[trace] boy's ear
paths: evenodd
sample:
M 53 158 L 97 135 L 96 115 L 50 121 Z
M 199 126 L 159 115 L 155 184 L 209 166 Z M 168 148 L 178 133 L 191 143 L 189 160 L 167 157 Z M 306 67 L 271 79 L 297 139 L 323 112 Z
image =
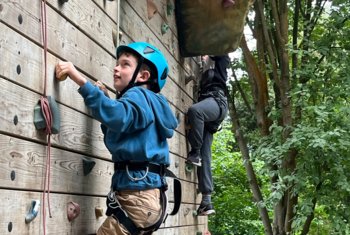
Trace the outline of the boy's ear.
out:
M 141 74 L 139 81 L 140 79 L 140 82 L 145 82 L 149 80 L 151 75 L 149 71 L 148 70 L 144 70 L 140 72 Z

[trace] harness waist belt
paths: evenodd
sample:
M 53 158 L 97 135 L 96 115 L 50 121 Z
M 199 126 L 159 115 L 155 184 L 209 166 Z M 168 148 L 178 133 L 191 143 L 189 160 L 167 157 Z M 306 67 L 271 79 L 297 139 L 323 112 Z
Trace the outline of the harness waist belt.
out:
M 158 174 L 161 176 L 166 176 L 174 178 L 177 178 L 174 173 L 167 169 L 167 165 L 163 164 L 160 165 L 147 162 L 117 162 L 119 163 L 114 163 L 114 169 L 115 171 L 120 170 L 125 170 L 128 168 L 129 171 L 143 170 L 147 170 L 148 167 L 148 171 L 154 173 Z

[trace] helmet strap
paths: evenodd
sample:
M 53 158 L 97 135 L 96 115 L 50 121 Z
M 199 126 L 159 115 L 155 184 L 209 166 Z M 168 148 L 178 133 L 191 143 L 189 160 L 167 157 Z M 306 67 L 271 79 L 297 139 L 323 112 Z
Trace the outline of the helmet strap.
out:
M 117 98 L 119 98 L 128 90 L 133 87 L 140 84 L 136 83 L 135 84 L 136 78 L 140 70 L 144 60 L 145 59 L 141 56 L 138 61 L 137 67 L 136 68 L 133 74 L 132 78 L 127 86 L 118 94 Z

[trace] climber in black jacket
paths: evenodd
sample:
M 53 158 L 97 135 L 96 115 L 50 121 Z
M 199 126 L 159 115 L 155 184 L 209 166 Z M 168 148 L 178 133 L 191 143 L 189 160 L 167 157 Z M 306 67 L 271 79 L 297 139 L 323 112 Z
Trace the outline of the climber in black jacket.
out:
M 197 173 L 199 185 L 199 190 L 202 194 L 202 201 L 198 211 L 198 215 L 207 215 L 215 213 L 214 209 L 211 202 L 211 194 L 213 190 L 213 182 L 211 170 L 211 147 L 213 139 L 213 135 L 218 129 L 221 123 L 224 119 L 228 110 L 227 96 L 226 98 L 227 90 L 226 82 L 227 80 L 227 68 L 230 62 L 228 55 L 222 56 L 212 56 L 209 58 L 215 62 L 215 68 L 206 70 L 203 74 L 200 81 L 200 86 L 198 102 L 192 105 L 187 112 L 187 120 L 190 127 L 188 135 L 188 140 L 191 146 L 191 149 L 187 157 L 186 163 L 198 166 Z M 208 59 L 208 55 L 203 57 Z

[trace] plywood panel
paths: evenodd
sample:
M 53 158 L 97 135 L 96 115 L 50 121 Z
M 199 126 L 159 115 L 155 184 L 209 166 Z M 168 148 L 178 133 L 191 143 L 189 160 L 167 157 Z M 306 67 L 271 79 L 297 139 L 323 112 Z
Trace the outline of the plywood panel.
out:
M 1 30 L 4 34 L 2 35 L 1 46 L 0 50 L 3 54 L 4 64 L 0 68 L 1 74 L 20 83 L 38 92 L 43 92 L 43 65 L 42 52 L 41 48 L 31 41 L 23 37 L 18 33 L 7 27 L 6 25 L 0 24 Z M 68 79 L 68 80 L 59 83 L 54 77 L 54 68 L 59 59 L 51 55 L 53 54 L 48 54 L 48 84 L 47 86 L 48 94 L 52 94 L 56 96 L 58 100 L 69 105 L 85 112 L 86 110 L 83 106 L 82 100 L 80 96 L 76 91 L 78 86 Z M 162 93 L 167 94 L 168 101 L 183 113 L 187 111 L 187 107 L 191 104 L 191 99 L 170 80 L 169 79 Z M 99 64 L 90 64 L 92 65 L 83 64 L 82 66 L 87 68 L 88 71 L 80 71 L 85 73 L 99 68 Z M 111 69 L 109 72 L 108 83 L 111 86 L 113 74 Z M 80 59 L 76 59 L 79 63 L 76 67 L 79 69 Z M 66 92 L 70 92 L 73 96 L 67 96 Z M 114 63 L 111 67 L 113 70 Z M 74 107 L 77 105 L 81 105 L 78 107 Z
M 48 0 L 47 12 L 48 20 L 48 77 L 47 92 L 57 98 L 61 115 L 61 133 L 52 136 L 51 185 L 52 194 L 51 201 L 55 216 L 47 221 L 48 234 L 93 234 L 104 218 L 96 219 L 94 212 L 94 206 L 105 207 L 105 196 L 109 187 L 113 169 L 110 155 L 104 145 L 99 122 L 93 119 L 77 91 L 78 86 L 69 79 L 63 82 L 57 82 L 54 77 L 54 66 L 60 60 L 71 60 L 80 72 L 91 81 L 102 80 L 113 93 L 112 77 L 115 60 L 115 50 L 112 39 L 112 32 L 118 28 L 117 11 L 117 1 L 95 0 L 84 0 L 68 1 L 62 4 L 56 0 Z M 0 171 L 0 206 L 5 209 L 0 214 L 0 234 L 39 234 L 41 215 L 32 223 L 27 226 L 24 222 L 24 217 L 32 199 L 41 198 L 46 144 L 46 137 L 42 132 L 35 129 L 33 123 L 33 109 L 44 90 L 43 69 L 43 48 L 41 34 L 40 3 L 24 0 L 8 0 L 1 3 L 0 18 L 0 86 L 3 90 L 0 94 L 0 167 L 4 170 Z M 143 40 L 148 41 L 156 46 L 166 55 L 171 71 L 168 81 L 162 92 L 167 98 L 180 123 L 173 137 L 169 140 L 171 164 L 170 169 L 180 178 L 184 194 L 180 211 L 176 216 L 171 216 L 156 234 L 194 234 L 199 231 L 204 232 L 207 226 L 207 217 L 194 217 L 192 213 L 198 206 L 201 197 L 197 192 L 197 178 L 195 169 L 191 172 L 185 172 L 185 159 L 188 151 L 185 134 L 184 116 L 192 102 L 193 81 L 185 86 L 185 77 L 192 73 L 198 73 L 198 65 L 195 59 L 189 58 L 184 59 L 179 56 L 174 15 L 166 15 L 166 4 L 174 0 L 155 0 L 160 12 L 150 20 L 145 15 L 146 1 L 127 0 L 121 2 L 121 29 L 124 33 L 122 43 Z M 76 201 L 83 207 L 81 216 L 70 224 L 65 216 L 66 203 L 71 200 Z M 83 176 L 82 160 L 85 156 L 96 161 L 96 165 L 89 175 Z M 161 34 L 160 27 L 165 21 L 171 27 L 165 34 Z M 169 179 L 169 201 L 173 202 L 173 183 Z M 8 231 L 10 222 L 13 222 L 12 231 Z
M 50 190 L 54 192 L 62 192 L 76 194 L 96 195 L 103 196 L 108 194 L 111 178 L 114 171 L 113 163 L 71 152 L 55 148 L 51 148 L 50 175 Z M 43 189 L 43 184 L 45 177 L 46 164 L 48 164 L 47 157 L 47 146 L 0 134 L 0 154 L 1 158 L 0 165 L 0 187 L 5 186 L 9 188 L 26 190 L 31 191 L 39 191 Z M 89 175 L 84 176 L 83 162 L 83 158 L 95 161 L 96 164 Z
M 113 163 L 71 152 L 52 147 L 51 150 L 51 176 L 50 187 L 52 191 L 79 194 L 97 195 L 102 196 L 108 193 L 110 182 L 113 172 Z M 0 165 L 2 170 L 0 173 L 0 187 L 5 186 L 9 188 L 36 191 L 40 191 L 43 187 L 45 167 L 47 163 L 46 149 L 46 145 L 39 144 L 13 137 L 0 134 L 0 154 L 1 158 Z M 182 179 L 183 202 L 191 203 L 193 198 L 197 198 L 197 203 L 199 199 L 196 189 L 197 185 Z M 95 161 L 96 164 L 89 175 L 84 176 L 83 165 L 83 158 Z M 173 182 L 169 177 L 168 181 L 169 185 L 169 200 L 173 201 Z M 194 169 L 193 174 L 196 174 Z
M 3 109 L 0 113 L 0 120 L 2 124 L 0 127 L 1 132 L 10 134 L 29 139 L 33 141 L 40 141 L 46 144 L 46 137 L 44 133 L 35 129 L 33 122 L 33 110 L 35 105 L 39 99 L 40 95 L 8 81 L 0 78 L 0 85 L 4 90 L 0 94 L 0 103 Z M 63 105 L 58 105 L 61 115 L 61 129 L 59 134 L 51 136 L 52 145 L 72 151 L 83 153 L 87 155 L 94 156 L 108 160 L 110 160 L 110 154 L 104 145 L 103 139 L 103 135 L 100 129 L 100 123 L 88 116 Z M 185 141 L 184 136 L 175 131 L 174 137 L 168 142 L 172 143 L 176 142 L 176 139 L 182 138 L 182 141 Z M 184 165 L 183 160 L 178 159 L 179 173 L 184 171 Z M 170 148 L 173 153 L 178 153 L 178 148 L 171 143 Z M 176 161 L 172 161 L 172 167 L 174 170 Z M 186 175 L 181 173 L 182 177 Z M 186 179 L 191 179 L 186 176 Z
M 132 2 L 131 5 L 126 1 L 121 1 L 120 17 L 121 21 L 120 23 L 121 29 L 125 34 L 122 39 L 123 43 L 128 43 L 131 41 L 141 41 L 143 40 L 151 43 L 158 47 L 165 55 L 168 61 L 170 69 L 170 76 L 182 89 L 186 90 L 186 93 L 192 96 L 192 83 L 185 85 L 185 77 L 189 75 L 193 69 L 194 73 L 198 72 L 198 66 L 192 66 L 193 60 L 186 58 L 179 58 L 178 53 L 176 36 L 169 31 L 168 34 L 170 35 L 167 41 L 167 36 L 157 36 L 154 34 L 160 34 L 162 22 L 159 16 L 155 16 L 158 20 L 154 24 L 152 20 L 148 22 L 143 18 L 145 13 L 144 11 L 146 8 L 145 1 Z M 116 11 L 111 8 L 107 7 L 103 0 L 93 0 L 98 4 L 105 9 L 112 19 L 117 19 Z M 131 39 L 124 39 L 126 35 Z M 134 11 L 136 8 L 137 12 Z
M 41 204 L 41 209 L 46 207 L 46 234 L 50 235 L 55 234 L 60 235 L 65 234 L 69 235 L 86 234 L 94 234 L 99 226 L 101 225 L 106 217 L 104 215 L 96 219 L 95 210 L 96 207 L 101 208 L 104 214 L 106 210 L 105 201 L 105 197 L 88 196 L 50 193 L 50 199 L 51 219 L 48 215 L 48 206 L 47 201 L 43 204 L 43 197 L 42 193 L 38 192 L 18 191 L 5 189 L 1 189 L 1 195 L 0 206 L 2 209 L 0 212 L 0 234 L 19 234 L 23 235 L 30 234 L 42 234 L 43 224 L 43 216 L 41 211 L 31 223 L 26 224 L 24 219 L 29 210 L 32 200 L 40 200 Z M 193 205 L 182 204 L 178 216 L 169 216 L 157 234 L 162 234 L 170 228 L 170 232 L 180 228 L 171 228 L 180 223 L 184 228 L 179 231 L 199 231 L 205 228 L 206 224 L 206 217 L 198 216 L 193 216 L 192 212 L 197 208 Z M 81 209 L 81 213 L 76 219 L 71 222 L 68 221 L 66 212 L 68 203 L 72 201 L 79 204 Z M 9 232 L 10 223 L 12 228 Z M 172 204 L 168 206 L 172 209 Z M 183 234 L 181 233 L 173 233 L 176 234 Z M 176 221 L 179 219 L 183 221 Z
M 54 9 L 58 11 L 61 15 L 61 17 L 68 19 L 74 25 L 78 26 L 79 30 L 95 41 L 96 44 L 103 48 L 112 55 L 115 56 L 115 49 L 112 34 L 113 30 L 116 30 L 118 22 L 112 19 L 100 8 L 93 1 L 81 0 L 77 0 L 60 3 L 60 1 L 54 0 L 47 0 L 48 4 Z M 116 1 L 113 3 L 105 1 L 110 9 L 113 9 L 117 13 Z
M 162 0 L 163 1 L 153 1 L 157 6 L 158 12 L 150 19 L 148 19 L 147 6 L 147 1 L 139 1 L 138 3 L 134 0 L 129 0 L 124 2 L 128 3 L 132 8 L 134 10 L 150 29 L 150 30 L 163 44 L 174 57 L 175 59 L 179 59 L 179 52 L 177 40 L 177 35 L 176 37 L 177 32 L 173 30 L 170 26 L 175 24 L 173 17 L 166 18 L 166 1 Z M 168 30 L 162 32 L 162 28 L 164 24 L 168 26 Z M 122 7 L 126 7 L 125 4 L 122 4 Z M 128 11 L 125 12 L 129 13 Z
M 52 218 L 49 218 L 47 211 L 46 222 L 46 234 L 55 234 L 59 235 L 66 234 L 93 234 L 103 221 L 105 216 L 101 217 L 97 219 L 94 211 L 96 206 L 103 208 L 105 208 L 105 197 L 91 197 L 50 193 L 50 199 Z M 30 204 L 32 200 L 41 200 L 41 207 L 43 207 L 42 194 L 37 192 L 31 192 L 8 190 L 2 189 L 1 194 L 0 206 L 2 209 L 0 212 L 0 234 L 19 234 L 24 235 L 43 234 L 43 226 L 42 213 L 38 214 L 36 218 L 31 223 L 27 224 L 25 222 L 25 217 L 30 208 Z M 66 215 L 67 203 L 72 201 L 78 203 L 81 208 L 81 213 L 74 221 L 69 222 Z M 12 230 L 9 231 L 10 222 Z M 47 201 L 45 207 L 47 210 Z
M 23 86 L 39 93 L 42 93 L 44 89 L 43 67 L 42 54 L 42 49 L 38 46 L 6 26 L 7 25 L 0 24 L 0 29 L 4 34 L 0 43 L 0 50 L 2 57 L 2 66 L 0 66 L 0 75 L 19 83 Z M 72 81 L 68 79 L 63 82 L 58 82 L 54 77 L 54 67 L 59 59 L 48 53 L 48 76 L 47 93 L 55 96 L 58 101 L 66 105 L 85 113 L 88 113 L 81 97 L 77 92 L 78 86 Z M 184 93 L 180 92 L 172 92 L 178 90 L 176 85 L 170 81 L 167 82 L 166 88 L 171 97 L 167 97 L 175 107 L 174 110 L 178 107 L 183 107 L 184 112 L 190 101 L 189 99 L 185 100 L 183 99 Z M 184 130 L 184 121 L 183 112 L 179 112 L 180 119 L 179 131 Z

